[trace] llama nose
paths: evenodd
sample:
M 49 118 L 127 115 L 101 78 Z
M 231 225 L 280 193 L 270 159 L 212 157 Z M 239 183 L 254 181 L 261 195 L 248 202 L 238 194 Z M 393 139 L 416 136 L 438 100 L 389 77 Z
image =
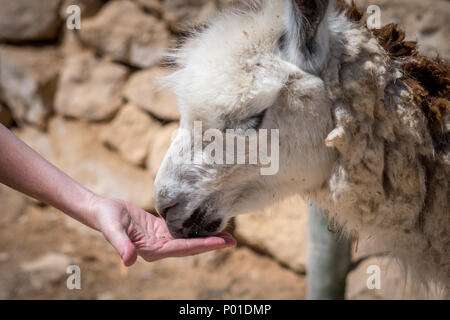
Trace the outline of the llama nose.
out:
M 176 207 L 178 203 L 169 203 L 162 207 L 157 207 L 156 209 L 160 216 L 165 220 L 167 217 L 167 212 L 171 209 Z
M 163 219 L 167 219 L 167 214 L 168 216 L 169 211 L 174 210 L 180 203 L 184 201 L 185 197 L 182 193 L 178 194 L 174 194 L 170 189 L 166 188 L 162 188 L 155 193 L 155 208 L 157 212 Z

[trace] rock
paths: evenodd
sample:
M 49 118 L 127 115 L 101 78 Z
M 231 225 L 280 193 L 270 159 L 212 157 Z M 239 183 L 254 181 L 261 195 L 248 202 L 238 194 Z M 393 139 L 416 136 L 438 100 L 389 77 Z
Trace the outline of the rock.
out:
M 378 257 L 364 260 L 360 265 L 348 275 L 347 280 L 346 299 L 356 299 L 360 300 L 373 299 L 385 299 L 389 300 L 408 299 L 428 299 L 432 298 L 437 299 L 441 298 L 437 292 L 429 291 L 429 296 L 424 292 L 420 292 L 420 290 L 414 286 L 405 272 L 394 258 L 386 257 Z M 380 272 L 380 289 L 369 289 L 367 285 L 367 281 L 374 273 L 368 266 L 374 266 L 379 268 Z
M 149 155 L 147 159 L 146 164 L 147 169 L 151 172 L 152 176 L 155 177 L 167 151 L 168 150 L 173 139 L 175 134 L 179 127 L 178 123 L 171 123 L 171 124 L 164 126 L 155 133 L 151 140 L 149 147 Z
M 76 30 L 73 30 L 65 29 L 62 38 L 61 48 L 61 52 L 65 58 L 72 56 L 76 54 L 81 53 L 87 49 L 83 47 L 83 45 L 79 39 L 78 35 Z
M 13 122 L 12 115 L 9 109 L 5 106 L 0 103 L 0 123 L 7 127 L 9 127 L 11 126 Z
M 251 296 L 255 299 L 294 299 L 305 299 L 305 278 L 281 267 L 274 261 L 267 257 L 262 257 L 257 255 L 246 247 L 235 251 L 223 264 L 224 272 L 220 275 L 230 280 L 228 287 L 230 287 L 229 296 L 238 298 L 242 295 Z
M 200 268 L 209 271 L 215 271 L 228 259 L 236 250 L 236 248 L 228 248 L 226 249 L 216 250 L 192 256 L 183 257 L 182 259 L 174 259 L 170 261 L 171 265 L 175 265 L 181 268 Z
M 176 98 L 172 91 L 161 87 L 158 81 L 159 78 L 170 73 L 170 70 L 163 68 L 152 68 L 152 69 L 141 71 L 136 73 L 131 76 L 124 89 L 124 95 L 127 100 L 148 111 L 160 119 L 169 120 L 179 120 L 180 116 L 177 107 Z
M 137 67 L 148 67 L 159 63 L 168 45 L 169 35 L 164 24 L 152 16 L 142 12 L 136 3 L 129 1 L 111 1 L 105 5 L 102 9 L 96 16 L 83 21 L 83 26 L 80 30 L 80 39 L 100 52 L 110 55 L 114 59 L 130 64 Z
M 96 14 L 101 8 L 104 3 L 102 0 L 63 0 L 63 3 L 60 8 L 60 15 L 61 19 L 65 20 L 69 17 L 71 13 L 67 13 L 67 10 L 71 5 L 75 5 L 79 7 L 81 12 L 81 18 L 85 18 L 90 17 Z
M 55 226 L 61 219 L 65 217 L 70 218 L 68 216 L 57 209 L 53 207 L 49 206 L 28 205 L 25 212 L 24 217 L 26 217 L 26 223 L 32 225 L 33 231 L 38 233 L 39 232 L 45 232 L 46 230 L 50 230 L 52 225 Z
M 63 215 L 65 225 L 68 229 L 76 231 L 79 235 L 84 237 L 91 236 L 97 236 L 99 233 L 95 230 L 66 215 Z
M 168 23 L 171 29 L 175 32 L 180 32 L 188 30 L 197 25 L 204 24 L 209 16 L 211 16 L 217 9 L 216 2 L 213 0 L 165 0 L 164 3 L 163 17 Z
M 241 215 L 236 217 L 236 225 L 234 234 L 239 240 L 260 251 L 272 256 L 278 261 L 292 269 L 298 272 L 305 272 L 307 261 L 307 210 L 306 205 L 303 201 L 295 199 L 288 199 L 270 209 L 271 212 L 248 214 Z
M 147 210 L 154 210 L 152 197 L 153 189 L 153 180 L 150 174 L 144 170 L 135 167 L 126 162 L 117 154 L 106 149 L 98 139 L 99 131 L 93 126 L 82 122 L 74 121 L 66 121 L 60 118 L 55 118 L 50 121 L 49 128 L 52 145 L 54 149 L 57 166 L 69 175 L 82 184 L 95 192 L 104 196 L 122 199 Z
M 159 14 L 161 14 L 161 13 L 163 9 L 162 3 L 158 0 L 137 0 L 138 4 L 139 4 L 149 11 Z
M 0 252 L 0 263 L 8 261 L 11 257 L 11 255 L 7 252 Z
M 70 255 L 76 254 L 76 252 L 77 246 L 74 244 L 70 242 L 62 242 L 59 247 L 59 251 L 62 253 Z M 81 223 L 78 224 L 82 225 Z M 73 218 L 72 220 L 74 220 Z M 86 228 L 88 228 L 87 226 Z
M 199 299 L 203 300 L 210 299 L 305 299 L 306 284 L 305 277 L 284 268 L 268 257 L 262 256 L 245 247 L 241 247 L 203 254 L 193 257 L 160 260 L 151 264 L 146 275 L 155 275 L 151 280 L 153 290 L 142 298 L 149 299 Z M 220 256 L 220 260 L 213 259 L 212 264 L 208 264 L 203 256 L 216 257 Z M 200 260 L 200 264 L 191 262 L 196 261 Z M 167 279 L 177 279 L 176 282 Z M 189 288 L 187 293 L 183 288 Z
M 35 40 L 48 40 L 57 38 L 59 28 L 61 21 L 58 15 L 58 12 L 61 0 L 30 1 L 31 0 L 0 0 L 0 41 L 13 41 L 15 42 Z
M 60 77 L 58 91 L 55 98 L 55 109 L 59 114 L 85 120 L 95 121 L 108 119 L 113 116 L 121 104 L 121 97 L 120 92 L 128 75 L 128 69 L 121 65 L 110 62 L 106 60 L 100 60 L 96 58 L 90 53 L 84 52 L 69 57 L 66 61 L 64 68 Z
M 60 64 L 60 55 L 58 51 L 55 47 L 22 47 L 0 46 L 0 92 L 3 99 L 10 108 L 15 121 L 20 124 L 26 122 L 41 126 L 45 125 L 46 118 L 53 106 L 53 101 Z
M 32 261 L 22 263 L 20 267 L 23 272 L 28 274 L 30 278 L 30 282 L 35 289 L 42 289 L 47 286 L 52 284 L 61 279 L 66 273 L 66 268 L 70 265 L 71 261 L 69 257 L 63 254 L 50 252 Z
M 1 206 L 0 223 L 0 227 L 5 226 L 9 223 L 13 223 L 24 213 L 27 203 L 25 196 L 6 186 L 0 183 L 0 202 Z
M 450 21 L 448 17 L 450 14 L 450 2 L 443 0 L 399 0 L 395 1 L 385 0 L 355 0 L 357 6 L 365 11 L 369 5 L 378 5 L 381 10 L 381 25 L 392 23 L 397 23 L 406 33 L 407 40 L 418 41 L 419 47 L 419 51 L 423 54 L 434 58 L 438 52 L 442 58 L 450 59 L 450 44 L 448 41 L 448 35 L 450 32 Z
M 150 140 L 160 126 L 158 122 L 154 120 L 141 109 L 132 104 L 128 104 L 122 108 L 112 122 L 105 127 L 101 132 L 100 139 L 109 146 L 119 151 L 119 152 L 124 159 L 135 165 L 143 165 L 148 153 L 148 147 Z
M 31 126 L 24 126 L 20 128 L 13 130 L 14 134 L 15 134 L 24 142 L 48 161 L 53 162 L 55 158 L 52 145 L 50 139 L 48 135 L 42 132 Z
M 101 300 L 112 300 L 116 297 L 115 296 L 112 292 L 107 291 L 109 292 L 104 292 L 97 295 L 96 299 Z

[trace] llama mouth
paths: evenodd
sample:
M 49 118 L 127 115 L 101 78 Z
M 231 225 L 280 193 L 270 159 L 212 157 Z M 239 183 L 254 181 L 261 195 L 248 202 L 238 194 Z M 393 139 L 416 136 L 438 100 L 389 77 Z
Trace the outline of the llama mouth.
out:
M 207 208 L 201 207 L 197 207 L 192 214 L 183 224 L 183 228 L 192 228 L 201 224 L 207 212 Z
M 213 235 L 220 231 L 220 228 L 222 224 L 222 219 L 214 216 L 216 216 L 217 210 L 214 205 L 216 197 L 211 195 L 207 200 L 203 201 L 182 224 L 180 229 L 179 223 L 179 219 L 174 220 L 167 223 L 169 231 L 174 238 L 191 238 L 209 236 Z
M 222 218 L 217 218 L 208 223 L 203 222 L 198 224 L 196 223 L 191 224 L 190 227 L 185 227 L 183 223 L 183 228 L 172 228 L 170 224 L 168 224 L 168 228 L 171 235 L 175 238 L 193 238 L 213 236 L 219 232 L 222 224 Z
M 182 226 L 184 233 L 187 233 L 187 238 L 192 238 L 205 236 L 209 236 L 213 235 L 218 232 L 222 222 L 222 218 L 217 218 L 211 221 L 208 221 L 207 216 L 211 217 L 217 211 L 214 210 L 208 214 L 209 211 L 208 208 L 198 207 L 193 213 L 190 218 L 185 221 Z
M 222 219 L 219 218 L 214 220 L 205 226 L 201 226 L 197 225 L 193 228 L 190 229 L 188 235 L 187 233 L 187 238 L 191 238 L 202 237 L 211 236 L 217 233 L 222 223 Z

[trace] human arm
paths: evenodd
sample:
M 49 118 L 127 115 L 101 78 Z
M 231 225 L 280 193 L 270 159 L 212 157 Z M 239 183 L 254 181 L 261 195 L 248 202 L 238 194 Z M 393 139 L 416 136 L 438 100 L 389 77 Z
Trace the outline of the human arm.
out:
M 57 208 L 73 218 L 90 227 L 103 233 L 106 238 L 120 254 L 125 265 L 133 265 L 139 253 L 146 261 L 153 261 L 171 256 L 185 256 L 236 245 L 230 235 L 224 234 L 214 237 L 195 239 L 173 239 L 168 232 L 163 220 L 154 216 L 131 204 L 121 200 L 104 198 L 92 192 L 74 180 L 43 158 L 14 135 L 7 128 L 0 124 L 0 182 L 9 186 L 14 189 Z

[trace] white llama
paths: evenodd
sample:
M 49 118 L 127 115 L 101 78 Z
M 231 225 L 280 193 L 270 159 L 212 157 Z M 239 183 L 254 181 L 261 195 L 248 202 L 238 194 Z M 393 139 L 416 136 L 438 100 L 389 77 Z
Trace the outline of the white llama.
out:
M 275 1 L 253 1 L 248 11 L 231 11 L 213 18 L 209 26 L 193 36 L 190 47 L 176 52 L 176 58 L 181 68 L 167 79 L 178 97 L 182 129 L 173 142 L 157 175 L 154 194 L 157 210 L 164 217 L 173 236 L 182 237 L 211 234 L 221 230 L 232 216 L 271 204 L 275 200 L 297 193 L 310 199 L 328 211 L 347 232 L 357 235 L 360 241 L 371 238 L 379 248 L 387 249 L 409 267 L 415 279 L 439 284 L 448 293 L 450 286 L 450 168 L 449 106 L 442 116 L 443 125 L 437 142 L 428 120 L 402 70 L 405 61 L 392 59 L 376 38 L 366 28 L 351 21 L 335 7 L 334 1 L 281 0 Z M 262 176 L 257 165 L 179 164 L 174 157 L 191 150 L 191 139 L 184 139 L 191 134 L 195 120 L 202 121 L 203 129 L 216 128 L 223 131 L 228 128 L 279 128 L 280 154 L 278 175 Z

